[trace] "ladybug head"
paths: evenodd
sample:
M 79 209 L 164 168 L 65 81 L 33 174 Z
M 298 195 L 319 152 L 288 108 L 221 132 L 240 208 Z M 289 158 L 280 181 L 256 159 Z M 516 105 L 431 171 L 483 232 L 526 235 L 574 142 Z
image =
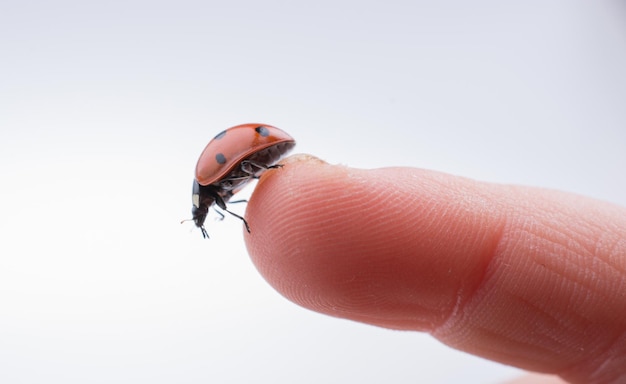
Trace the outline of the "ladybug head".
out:
M 205 239 L 209 237 L 204 226 L 204 222 L 208 213 L 208 206 L 202 206 L 198 207 L 194 205 L 192 208 L 192 219 L 197 227 L 201 229 L 202 234 Z
M 202 188 L 195 178 L 193 184 L 192 200 L 193 204 L 192 209 L 192 219 L 197 227 L 201 229 L 202 234 L 205 239 L 209 237 L 204 227 L 204 223 L 206 219 L 208 212 L 210 206 L 213 205 L 215 200 L 209 195 L 203 193 Z

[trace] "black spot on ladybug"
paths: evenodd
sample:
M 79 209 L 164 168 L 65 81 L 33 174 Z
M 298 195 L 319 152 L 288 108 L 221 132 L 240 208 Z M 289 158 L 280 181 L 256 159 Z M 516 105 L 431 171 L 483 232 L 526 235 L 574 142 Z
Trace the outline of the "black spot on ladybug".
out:
M 227 130 L 225 130 L 221 132 L 214 137 L 214 140 L 218 140 L 224 137 L 227 132 Z
M 215 157 L 217 162 L 220 164 L 222 164 L 226 163 L 226 157 L 221 153 L 217 153 Z
M 255 128 L 255 131 L 261 135 L 262 137 L 266 137 L 269 136 L 270 132 L 269 129 L 263 126 L 258 126 L 260 127 Z

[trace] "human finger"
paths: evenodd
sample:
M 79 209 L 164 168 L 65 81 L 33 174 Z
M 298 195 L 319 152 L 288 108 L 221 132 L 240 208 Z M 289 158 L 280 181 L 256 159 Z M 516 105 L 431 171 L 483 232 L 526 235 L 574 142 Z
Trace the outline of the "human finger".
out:
M 362 170 L 330 165 L 307 156 L 288 159 L 283 168 L 268 172 L 260 181 L 247 207 L 247 218 L 253 231 L 245 240 L 253 261 L 265 279 L 285 297 L 307 308 L 331 315 L 395 329 L 426 331 L 450 346 L 484 357 L 531 370 L 557 374 L 575 382 L 608 382 L 626 378 L 626 210 L 620 207 L 556 191 L 484 183 L 435 172 L 411 168 Z

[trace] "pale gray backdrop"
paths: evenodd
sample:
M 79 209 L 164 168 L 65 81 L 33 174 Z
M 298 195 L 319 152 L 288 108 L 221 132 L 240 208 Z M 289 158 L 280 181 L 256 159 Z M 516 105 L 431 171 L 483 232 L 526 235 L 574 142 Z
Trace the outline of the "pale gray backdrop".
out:
M 287 129 L 298 141 L 297 151 L 311 153 L 330 162 L 365 168 L 400 165 L 423 167 L 488 181 L 562 189 L 626 205 L 626 107 L 626 8 L 621 1 L 333 1 L 16 1 L 0 1 L 0 382 L 5 383 L 335 383 L 346 382 L 373 383 L 495 383 L 520 374 L 517 370 L 454 351 L 423 334 L 386 330 L 312 313 L 283 299 L 257 274 L 243 246 L 241 223 L 234 219 L 206 222 L 212 239 L 205 242 L 198 231 L 178 222 L 190 216 L 190 188 L 196 158 L 209 139 L 226 127 L 246 122 L 263 122 Z

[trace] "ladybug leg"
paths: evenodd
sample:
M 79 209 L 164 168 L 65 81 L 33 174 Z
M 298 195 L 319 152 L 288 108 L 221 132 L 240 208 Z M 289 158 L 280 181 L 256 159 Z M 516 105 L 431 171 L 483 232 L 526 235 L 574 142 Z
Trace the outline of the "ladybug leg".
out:
M 268 165 L 255 162 L 251 160 L 245 160 L 241 162 L 241 164 L 240 169 L 244 172 L 249 174 L 251 175 L 255 175 L 258 170 L 264 170 L 280 168 L 283 166 L 282 164 Z M 257 170 L 252 169 L 257 167 Z M 257 178 L 259 177 L 254 177 Z
M 252 175 L 241 176 L 228 178 L 225 178 L 219 181 L 219 185 L 223 190 L 227 191 L 231 191 L 240 187 L 241 186 L 246 184 L 252 177 Z
M 238 218 L 243 221 L 244 224 L 248 233 L 250 233 L 250 229 L 249 225 L 245 219 L 241 216 L 235 213 L 228 210 L 226 206 L 226 204 L 221 196 L 217 195 L 216 194 L 217 198 L 216 197 L 215 202 L 218 206 L 220 208 L 224 211 Z
M 220 218 L 217 219 L 220 221 L 222 221 L 225 217 L 223 213 L 216 209 L 214 209 L 217 214 L 219 214 Z
M 248 203 L 248 200 L 242 199 L 241 200 L 229 201 L 230 204 L 247 203 Z
M 226 212 L 238 218 L 243 221 L 244 224 L 248 233 L 250 233 L 250 229 L 249 225 L 245 219 L 241 216 L 234 213 L 226 209 L 224 209 Z
M 225 181 L 226 182 L 231 182 L 229 183 L 238 182 L 242 182 L 246 181 L 250 179 L 250 176 L 246 175 L 246 176 L 233 177 L 229 178 L 225 178 L 220 181 L 220 184 L 223 185 Z
M 204 239 L 210 238 L 209 237 L 208 232 L 206 230 L 203 224 L 200 228 Z

